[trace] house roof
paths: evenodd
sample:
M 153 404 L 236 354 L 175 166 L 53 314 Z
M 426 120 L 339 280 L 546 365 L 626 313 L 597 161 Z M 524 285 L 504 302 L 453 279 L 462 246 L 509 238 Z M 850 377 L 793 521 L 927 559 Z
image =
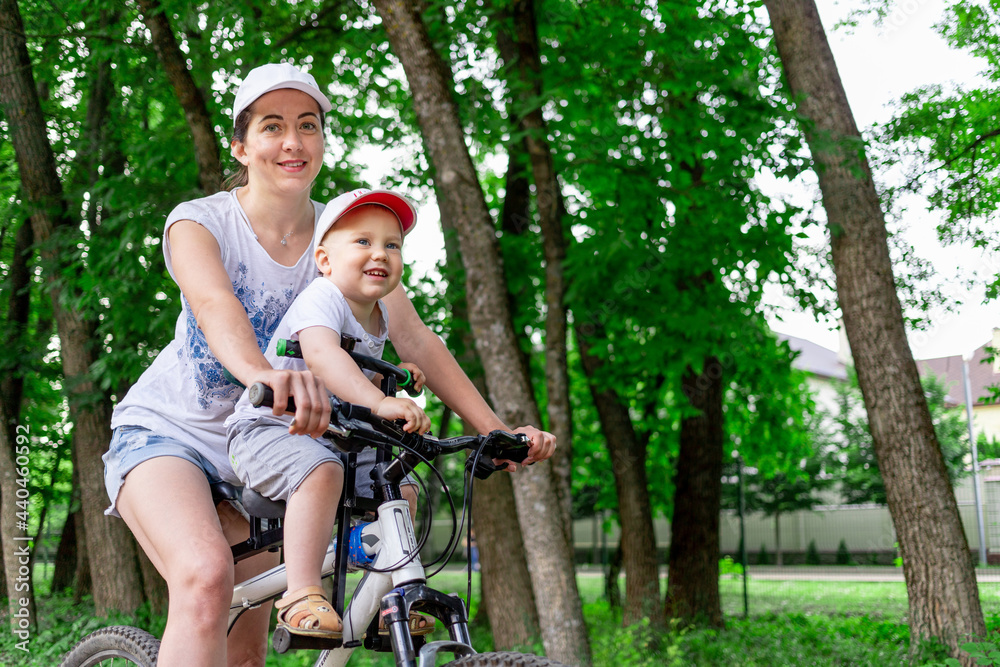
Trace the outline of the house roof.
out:
M 968 365 L 970 389 L 974 405 L 985 400 L 992 403 L 989 387 L 1000 384 L 1000 373 L 995 373 L 993 363 L 986 359 L 992 355 L 987 349 L 993 346 L 992 339 L 976 349 Z M 964 361 L 961 355 L 956 355 L 916 361 L 921 374 L 931 372 L 944 379 L 949 401 L 957 405 L 962 405 L 965 401 L 962 366 Z
M 844 380 L 848 377 L 845 365 L 840 359 L 837 353 L 813 342 L 803 339 L 776 332 L 778 339 L 787 341 L 792 350 L 800 352 L 793 362 L 793 367 L 823 377 Z
M 843 380 L 847 378 L 846 367 L 837 352 L 802 338 L 775 332 L 779 340 L 787 341 L 791 349 L 800 353 L 793 362 L 794 367 L 821 377 Z M 992 356 L 990 349 L 996 347 L 1000 348 L 1000 329 L 997 329 L 994 340 L 987 341 L 976 349 L 969 363 L 969 380 L 974 403 L 993 402 L 989 388 L 1000 385 L 1000 373 L 995 373 L 993 363 L 986 360 Z M 964 405 L 964 389 L 962 373 L 963 359 L 961 355 L 917 360 L 918 369 L 922 375 L 932 372 L 943 379 L 948 393 L 947 402 L 956 405 Z

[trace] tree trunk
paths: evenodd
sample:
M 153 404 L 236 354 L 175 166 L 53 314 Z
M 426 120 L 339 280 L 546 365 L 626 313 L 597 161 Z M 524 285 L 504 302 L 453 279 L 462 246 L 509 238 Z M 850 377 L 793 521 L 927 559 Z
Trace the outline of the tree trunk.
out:
M 154 50 L 184 111 L 193 141 L 201 188 L 207 194 L 214 194 L 220 190 L 222 181 L 222 171 L 217 134 L 200 89 L 196 85 L 187 66 L 187 59 L 181 51 L 159 0 L 138 0 L 145 25 L 149 28 Z
M 865 403 L 874 444 L 901 553 L 909 600 L 911 648 L 932 636 L 946 642 L 957 656 L 960 643 L 986 633 L 972 558 L 906 334 L 901 306 L 896 292 L 884 218 L 859 133 L 813 0 L 765 0 L 791 96 L 806 120 L 803 125 L 815 162 L 828 222 L 839 303 Z
M 20 416 L 23 396 L 23 370 L 17 367 L 15 362 L 14 366 L 4 368 L 0 386 L 0 535 L 2 535 L 5 590 L 8 599 L 12 631 L 21 631 L 17 624 L 23 618 L 30 629 L 36 626 L 33 578 L 25 575 L 20 566 L 29 564 L 27 529 L 17 512 L 27 512 L 18 505 L 18 501 L 26 501 L 27 488 L 19 485 L 19 481 L 27 484 L 27 475 L 22 473 L 30 456 L 30 424 L 20 426 Z M 27 326 L 30 306 L 30 273 L 28 257 L 33 240 L 31 225 L 26 221 L 19 226 L 15 235 L 12 261 L 8 273 L 10 289 L 4 331 L 0 341 L 5 349 L 17 352 L 21 349 L 24 330 Z M 14 616 L 25 612 L 27 617 Z M 19 462 L 18 455 L 25 457 Z M 22 498 L 17 497 L 20 489 Z
M 440 56 L 434 51 L 420 17 L 410 3 L 399 0 L 376 0 L 375 4 L 394 50 L 401 62 L 409 82 L 415 110 L 436 175 L 436 183 L 454 214 L 465 268 L 470 321 L 494 409 L 507 424 L 538 424 L 538 414 L 529 380 L 518 360 L 518 350 L 506 298 L 506 290 L 494 228 L 465 140 L 454 99 L 452 77 Z M 529 468 L 514 476 L 515 499 L 537 605 L 545 607 L 539 610 L 543 642 L 548 656 L 559 661 L 581 665 L 592 663 L 575 576 L 573 556 L 561 522 L 561 513 L 550 464 L 539 464 Z
M 77 512 L 71 512 L 67 517 L 61 533 L 54 560 L 53 577 L 51 585 L 51 593 L 56 594 L 73 587 L 77 568 L 77 556 L 78 546 L 76 526 Z
M 646 445 L 637 437 L 631 421 L 628 408 L 613 389 L 596 387 L 594 378 L 603 362 L 591 353 L 592 341 L 599 338 L 600 330 L 593 339 L 585 335 L 578 326 L 576 333 L 584 371 L 588 378 L 591 394 L 600 419 L 601 426 L 610 454 L 618 501 L 621 532 L 620 552 L 626 575 L 626 594 L 623 612 L 623 625 L 628 626 L 648 617 L 653 625 L 661 625 L 664 619 L 660 602 L 659 571 L 655 535 L 646 469 Z
M 566 215 L 541 106 L 544 93 L 541 86 L 541 70 L 534 0 L 514 0 L 510 8 L 513 30 L 512 35 L 502 28 L 498 32 L 498 45 L 506 66 L 518 132 L 524 132 L 524 142 L 530 158 L 540 225 L 542 231 L 545 266 L 545 292 L 546 314 L 545 356 L 548 428 L 557 438 L 559 445 L 551 460 L 568 540 L 572 545 L 571 477 L 572 429 L 567 352 L 567 323 L 564 266 L 567 245 L 563 220 Z
M 143 596 L 150 604 L 150 610 L 153 614 L 166 615 L 168 607 L 168 588 L 166 582 L 141 548 L 136 550 L 143 587 Z
M 680 448 L 675 476 L 674 513 L 672 518 L 667 591 L 665 609 L 666 616 L 721 627 L 722 618 L 719 588 L 720 522 L 723 447 L 722 410 L 723 393 L 722 366 L 715 357 L 706 358 L 700 374 L 688 367 L 682 377 L 682 392 L 699 414 L 681 419 Z
M 783 556 L 781 544 L 780 519 L 781 514 L 779 512 L 774 515 L 775 526 L 774 524 L 775 534 L 775 564 L 778 566 L 783 566 Z
M 85 596 L 92 595 L 93 590 L 89 560 L 85 546 L 87 544 L 85 523 L 82 512 L 78 509 L 69 516 L 73 519 L 77 545 L 76 552 L 76 564 L 74 578 L 75 585 L 73 591 L 74 604 L 79 604 Z M 74 490 L 74 498 L 70 504 L 79 503 L 79 468 L 76 462 L 76 449 L 73 447 L 73 465 L 72 486 Z
M 519 523 L 510 520 L 516 513 L 512 483 L 507 475 L 496 474 L 475 484 L 472 507 L 473 524 L 480 557 L 482 598 L 480 608 L 489 621 L 495 647 L 499 650 L 508 650 L 533 644 L 540 635 L 539 621 Z M 441 220 L 444 234 L 447 266 L 458 267 L 462 265 L 454 224 L 455 214 L 448 209 L 448 200 L 441 195 Z M 464 330 L 460 338 L 456 357 L 463 369 L 474 369 L 479 365 L 470 331 Z M 464 295 L 455 302 L 454 321 L 467 321 L 467 302 Z M 480 393 L 487 394 L 482 372 L 467 371 Z M 457 337 L 458 332 L 453 330 L 452 335 Z
M 488 616 L 496 650 L 509 650 L 532 645 L 540 635 L 540 623 L 520 530 L 515 528 L 516 522 L 510 520 L 517 515 L 513 487 L 509 474 L 495 474 L 486 480 L 477 480 L 474 488 L 473 511 L 475 538 L 479 551 L 483 605 Z
M 51 274 L 47 276 L 60 342 L 61 357 L 77 455 L 80 471 L 83 511 L 87 525 L 96 611 L 102 615 L 113 609 L 132 611 L 143 601 L 136 565 L 134 543 L 123 522 L 109 520 L 102 514 L 108 498 L 104 489 L 102 455 L 108 443 L 110 411 L 107 399 L 94 400 L 100 393 L 88 377 L 92 356 L 93 327 L 79 314 L 64 306 L 59 276 Z M 36 242 L 41 245 L 43 260 L 53 267 L 59 267 L 62 255 L 51 238 L 57 229 L 73 230 L 73 226 L 56 169 L 54 156 L 45 136 L 45 125 L 34 82 L 19 9 L 15 0 L 0 0 L 0 69 L 8 74 L 0 77 L 0 100 L 7 118 L 20 119 L 9 126 L 26 202 L 32 209 L 32 224 Z
M 6 567 L 4 563 L 0 563 L 0 591 L 7 591 L 7 586 Z M 2 527 L 0 527 L 0 555 L 4 554 L 3 546 Z M 0 491 L 0 511 L 2 511 L 2 491 Z
M 621 592 L 619 584 L 619 580 L 623 564 L 623 552 L 620 544 L 611 553 L 605 578 L 605 597 L 611 609 L 618 609 L 622 608 Z M 623 525 L 619 516 L 619 526 Z M 625 625 L 629 625 L 626 621 Z

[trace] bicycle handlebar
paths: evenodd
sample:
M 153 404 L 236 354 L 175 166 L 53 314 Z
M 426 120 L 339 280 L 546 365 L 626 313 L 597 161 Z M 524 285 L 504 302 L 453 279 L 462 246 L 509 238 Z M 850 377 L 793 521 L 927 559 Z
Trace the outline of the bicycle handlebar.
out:
M 397 388 L 405 390 L 411 396 L 415 397 L 421 394 L 422 390 L 413 390 L 413 378 L 410 371 L 383 360 L 357 353 L 350 349 L 344 349 L 360 368 L 382 374 L 384 376 L 391 376 L 395 379 Z M 281 357 L 302 358 L 301 346 L 299 342 L 288 339 L 278 339 L 276 346 L 276 354 Z
M 527 457 L 531 442 L 527 435 L 495 430 L 486 435 L 464 436 L 440 439 L 431 436 L 404 432 L 399 422 L 387 420 L 372 413 L 369 408 L 344 401 L 330 394 L 331 416 L 329 433 L 341 440 L 358 440 L 365 446 L 389 445 L 415 451 L 426 460 L 430 460 L 441 454 L 481 449 L 481 458 L 491 459 L 504 459 L 519 463 Z M 249 389 L 248 398 L 255 407 L 273 407 L 273 390 L 262 382 L 256 382 Z M 497 469 L 491 462 L 489 466 L 478 465 L 475 472 L 481 479 Z M 295 410 L 293 398 L 289 396 L 287 409 L 290 413 Z M 365 424 L 373 430 L 366 429 Z

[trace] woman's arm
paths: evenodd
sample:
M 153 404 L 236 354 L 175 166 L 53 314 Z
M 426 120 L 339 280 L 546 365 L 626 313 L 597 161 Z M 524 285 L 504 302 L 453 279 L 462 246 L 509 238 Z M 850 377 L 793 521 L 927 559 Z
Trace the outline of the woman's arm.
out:
M 273 369 L 258 348 L 256 335 L 243 306 L 234 294 L 231 282 L 222 262 L 220 248 L 214 236 L 200 224 L 190 220 L 180 220 L 171 225 L 167 233 L 170 245 L 173 274 L 213 352 L 226 369 L 247 386 L 260 380 L 273 388 L 275 396 L 273 413 L 277 415 L 284 414 L 288 396 L 295 396 L 296 416 L 291 432 L 321 436 L 329 422 L 330 408 L 322 382 L 308 372 L 278 371 Z
M 424 372 L 427 386 L 447 405 L 478 432 L 485 433 L 496 429 L 512 431 L 492 410 L 439 337 L 423 323 L 401 285 L 383 299 L 389 311 L 390 339 L 402 359 L 416 363 Z M 513 430 L 527 434 L 533 440 L 529 456 L 524 460 L 525 464 L 547 459 L 554 453 L 556 444 L 555 436 L 527 425 Z

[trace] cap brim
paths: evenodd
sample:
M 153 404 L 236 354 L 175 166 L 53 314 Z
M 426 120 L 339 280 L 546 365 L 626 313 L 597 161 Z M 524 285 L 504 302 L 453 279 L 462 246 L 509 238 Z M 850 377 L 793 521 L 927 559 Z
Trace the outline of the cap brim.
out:
M 336 209 L 331 209 L 329 204 L 321 216 L 314 235 L 314 251 L 318 248 L 323 238 L 336 222 L 353 209 L 366 204 L 377 204 L 390 210 L 400 222 L 404 236 L 410 232 L 416 223 L 416 210 L 413 204 L 407 199 L 393 192 L 385 190 L 374 190 L 355 198 L 351 198 Z M 345 193 L 336 199 L 349 198 L 352 193 Z
M 411 203 L 393 192 L 380 190 L 376 190 L 368 193 L 352 201 L 337 217 L 337 220 L 351 210 L 362 204 L 378 204 L 387 208 L 393 212 L 400 221 L 404 236 L 414 227 L 416 219 L 416 212 Z
M 267 93 L 282 89 L 294 89 L 306 93 L 318 103 L 322 111 L 326 113 L 332 110 L 332 104 L 320 91 L 306 83 L 297 81 L 285 81 L 276 84 L 262 92 L 255 98 L 257 99 Z

